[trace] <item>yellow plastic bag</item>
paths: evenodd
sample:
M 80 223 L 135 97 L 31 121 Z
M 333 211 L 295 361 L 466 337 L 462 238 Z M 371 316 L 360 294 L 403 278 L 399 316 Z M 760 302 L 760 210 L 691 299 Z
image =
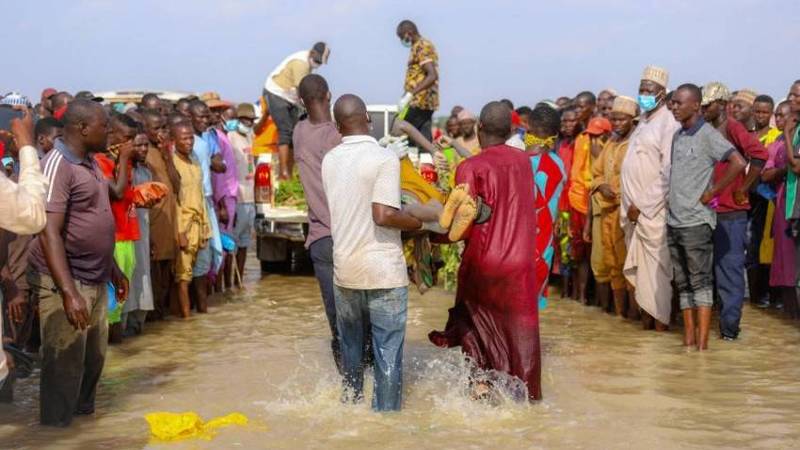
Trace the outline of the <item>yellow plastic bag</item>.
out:
M 178 413 L 162 412 L 146 414 L 145 418 L 150 426 L 151 435 L 159 440 L 168 441 L 173 441 L 197 438 L 208 440 L 213 438 L 218 428 L 232 425 L 247 425 L 249 419 L 241 413 L 235 413 L 215 418 L 205 423 L 197 413 L 193 412 Z

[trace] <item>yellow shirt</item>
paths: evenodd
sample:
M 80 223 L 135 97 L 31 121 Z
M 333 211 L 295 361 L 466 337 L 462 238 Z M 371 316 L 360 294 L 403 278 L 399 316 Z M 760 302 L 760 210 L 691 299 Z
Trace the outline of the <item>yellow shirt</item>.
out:
M 593 191 L 603 184 L 609 184 L 613 192 L 621 196 L 621 166 L 627 152 L 628 144 L 628 139 L 617 142 L 610 140 L 605 144 L 601 153 L 598 158 L 594 161 L 592 169 L 593 177 L 591 187 Z M 608 199 L 597 191 L 593 196 L 599 206 L 604 209 L 620 205 L 620 196 L 613 200 Z
M 181 179 L 181 184 L 177 208 L 177 227 L 180 234 L 186 233 L 189 241 L 189 248 L 195 248 L 202 241 L 210 238 L 211 234 L 206 207 L 206 201 L 203 193 L 201 168 L 192 156 L 188 162 L 176 154 L 173 154 L 173 161 L 176 169 Z

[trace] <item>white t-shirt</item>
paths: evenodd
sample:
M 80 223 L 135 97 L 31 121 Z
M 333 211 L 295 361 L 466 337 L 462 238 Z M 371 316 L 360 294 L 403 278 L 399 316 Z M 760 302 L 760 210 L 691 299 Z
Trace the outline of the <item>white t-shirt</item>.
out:
M 244 135 L 237 131 L 230 131 L 228 137 L 232 146 L 234 156 L 236 161 L 237 177 L 239 185 L 238 198 L 238 203 L 254 203 L 254 170 L 255 164 L 252 152 L 252 144 L 253 138 L 251 133 Z
M 400 230 L 382 227 L 375 224 L 372 215 L 372 204 L 377 203 L 396 208 L 401 208 L 400 162 L 393 152 L 378 145 L 377 141 L 368 135 L 342 137 L 342 143 L 326 154 L 322 164 L 322 180 L 330 212 L 334 259 L 334 281 L 337 286 L 352 289 L 391 289 L 407 286 L 409 282 L 402 247 Z

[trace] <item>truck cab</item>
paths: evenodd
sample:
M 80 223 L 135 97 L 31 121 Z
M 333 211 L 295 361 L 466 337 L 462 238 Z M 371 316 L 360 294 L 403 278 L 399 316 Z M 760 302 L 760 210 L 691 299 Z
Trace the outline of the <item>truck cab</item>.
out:
M 273 204 L 274 193 L 278 183 L 272 154 L 260 154 L 256 162 L 255 178 L 254 185 L 256 214 L 254 228 L 256 236 L 257 256 L 261 263 L 262 271 L 273 272 L 298 272 L 309 268 L 309 257 L 304 245 L 308 232 L 308 214 L 306 209 L 290 206 L 277 206 Z M 395 105 L 368 105 L 367 110 L 373 126 L 370 134 L 378 141 L 389 134 L 398 109 Z

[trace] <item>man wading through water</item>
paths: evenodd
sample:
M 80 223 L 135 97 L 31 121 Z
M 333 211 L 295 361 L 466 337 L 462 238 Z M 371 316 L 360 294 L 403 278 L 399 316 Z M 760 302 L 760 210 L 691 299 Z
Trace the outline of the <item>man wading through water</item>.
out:
M 335 297 L 337 323 L 341 341 L 346 401 L 359 401 L 363 394 L 364 369 L 362 363 L 364 328 L 366 320 L 371 324 L 373 345 L 375 384 L 372 406 L 375 411 L 400 410 L 402 394 L 402 361 L 406 324 L 409 280 L 402 248 L 401 231 L 421 230 L 423 223 L 401 210 L 400 163 L 395 152 L 382 147 L 369 135 L 370 123 L 364 102 L 356 96 L 348 94 L 338 98 L 334 108 L 334 114 L 343 142 L 325 156 L 322 166 L 322 179 L 330 211 L 333 246 Z
M 505 144 L 511 132 L 511 109 L 499 102 L 491 102 L 481 110 L 478 131 L 482 150 L 480 154 L 461 162 L 456 171 L 456 187 L 451 193 L 439 224 L 445 227 L 462 228 L 464 217 L 461 208 L 466 205 L 483 203 L 491 207 L 490 217 L 481 223 L 481 218 L 459 233 L 450 232 L 449 238 L 464 238 L 465 246 L 458 274 L 458 285 L 454 307 L 449 312 L 449 318 L 444 331 L 430 332 L 429 339 L 436 345 L 442 347 L 462 346 L 462 350 L 480 369 L 502 371 L 523 381 L 530 400 L 541 400 L 538 294 L 535 276 L 537 217 L 533 168 L 529 155 Z M 477 379 L 473 396 L 489 395 L 488 381 Z M 476 213 L 466 219 L 476 219 Z

